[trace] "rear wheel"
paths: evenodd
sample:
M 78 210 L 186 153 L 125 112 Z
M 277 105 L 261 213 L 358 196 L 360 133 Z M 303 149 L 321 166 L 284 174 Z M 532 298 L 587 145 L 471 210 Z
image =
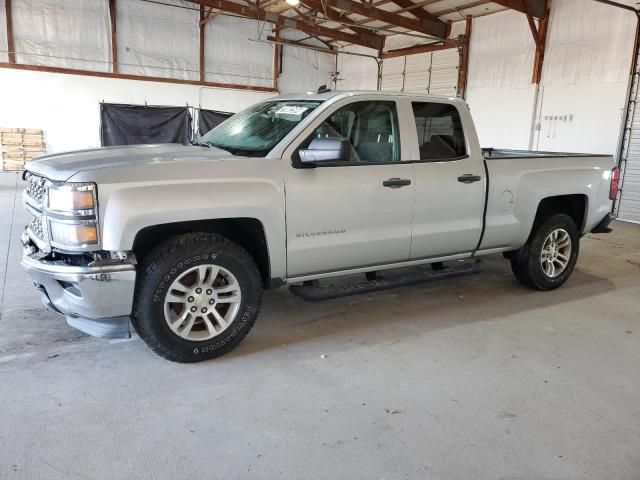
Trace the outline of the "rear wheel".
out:
M 169 360 L 184 363 L 201 361 L 219 356 L 233 349 L 252 328 L 260 308 L 262 289 L 259 273 L 254 261 L 245 250 L 222 236 L 212 234 L 198 233 L 178 236 L 167 241 L 154 249 L 144 261 L 136 298 L 135 310 L 132 322 L 140 336 L 154 352 Z
M 571 275 L 576 265 L 579 252 L 579 233 L 573 219 L 565 214 L 555 214 L 538 226 L 525 245 L 511 256 L 512 271 L 517 279 L 526 286 L 540 290 L 552 290 L 559 287 L 566 282 Z

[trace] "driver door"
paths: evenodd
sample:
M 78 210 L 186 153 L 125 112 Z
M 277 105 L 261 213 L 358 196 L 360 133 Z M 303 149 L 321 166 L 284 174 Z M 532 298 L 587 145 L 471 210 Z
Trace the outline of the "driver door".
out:
M 289 278 L 408 261 L 411 238 L 412 209 L 414 198 L 412 165 L 401 160 L 409 157 L 409 151 L 402 151 L 402 132 L 396 102 L 376 96 L 370 99 L 360 97 L 341 102 L 317 118 L 284 154 L 290 162 L 285 168 L 287 255 L 287 275 Z M 300 150 L 312 148 L 313 139 L 339 139 L 349 143 L 342 158 L 331 161 L 318 161 L 310 168 L 300 160 Z

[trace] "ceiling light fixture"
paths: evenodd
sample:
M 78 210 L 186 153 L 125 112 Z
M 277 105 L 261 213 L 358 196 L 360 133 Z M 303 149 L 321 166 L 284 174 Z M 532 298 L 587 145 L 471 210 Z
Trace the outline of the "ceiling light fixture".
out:
M 298 6 L 300 2 L 299 0 L 285 0 L 287 4 L 294 7 Z

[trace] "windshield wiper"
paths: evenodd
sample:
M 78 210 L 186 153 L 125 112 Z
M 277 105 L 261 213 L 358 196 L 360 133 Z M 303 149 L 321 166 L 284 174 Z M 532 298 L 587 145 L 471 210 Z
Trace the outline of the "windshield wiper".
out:
M 210 148 L 215 148 L 215 147 L 212 143 L 208 142 L 200 142 L 192 141 L 191 144 L 195 146 L 200 146 Z
M 203 147 L 212 148 L 223 150 L 229 152 L 227 153 L 231 153 L 230 151 L 223 148 L 211 142 L 196 142 L 194 141 L 190 143 L 195 146 L 199 146 Z

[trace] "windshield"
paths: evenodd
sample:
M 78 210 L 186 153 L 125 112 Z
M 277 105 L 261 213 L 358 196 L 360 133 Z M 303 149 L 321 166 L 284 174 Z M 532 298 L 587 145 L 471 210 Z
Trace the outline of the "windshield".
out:
M 298 124 L 320 105 L 321 101 L 290 101 L 275 101 L 260 103 L 234 115 L 210 131 L 201 138 L 200 142 L 226 150 L 234 155 L 249 156 L 264 156 Z

